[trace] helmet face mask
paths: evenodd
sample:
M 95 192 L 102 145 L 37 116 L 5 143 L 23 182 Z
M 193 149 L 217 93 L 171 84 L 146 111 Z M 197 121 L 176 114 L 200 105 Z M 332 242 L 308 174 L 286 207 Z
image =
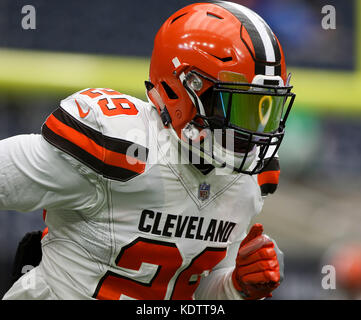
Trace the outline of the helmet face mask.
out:
M 189 123 L 201 131 L 207 129 L 209 139 L 212 139 L 212 143 L 208 145 L 208 154 L 212 153 L 212 146 L 219 145 L 223 152 L 233 153 L 234 157 L 242 160 L 237 167 L 235 158 L 232 165 L 234 171 L 247 174 L 257 174 L 268 164 L 264 162 L 268 150 L 273 146 L 273 154 L 269 158 L 274 157 L 282 141 L 284 134 L 285 123 L 293 103 L 295 96 L 291 91 L 292 86 L 283 86 L 281 78 L 272 80 L 280 85 L 272 85 L 250 84 L 246 82 L 235 82 L 214 80 L 195 70 L 188 73 L 186 78 L 202 79 L 214 83 L 197 100 L 195 91 L 189 85 L 190 81 L 184 80 L 183 84 L 188 92 L 192 92 L 195 100 L 195 106 L 198 112 Z M 249 169 L 247 159 L 254 151 L 259 146 L 258 161 L 254 168 Z M 222 166 L 230 166 L 229 163 L 223 163 Z M 220 72 L 224 77 L 227 72 Z M 201 151 L 205 152 L 204 148 L 200 147 Z M 202 107 L 198 104 L 201 102 Z M 231 75 L 235 78 L 235 74 Z
M 151 61 L 149 82 L 153 91 L 147 90 L 149 100 L 157 109 L 161 116 L 163 123 L 182 146 L 188 149 L 206 162 L 217 167 L 227 167 L 236 172 L 251 174 L 259 173 L 275 155 L 283 139 L 285 124 L 295 97 L 291 90 L 287 76 L 284 55 L 279 42 L 262 18 L 249 9 L 237 4 L 223 1 L 214 3 L 199 3 L 190 5 L 173 14 L 163 25 L 156 35 Z

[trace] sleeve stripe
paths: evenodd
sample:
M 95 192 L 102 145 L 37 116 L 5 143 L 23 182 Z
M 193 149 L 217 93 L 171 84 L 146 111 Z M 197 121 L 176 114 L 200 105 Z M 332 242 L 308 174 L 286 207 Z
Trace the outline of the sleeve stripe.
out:
M 147 160 L 148 153 L 149 149 L 142 146 L 126 140 L 106 136 L 79 121 L 72 116 L 63 109 L 59 107 L 53 114 L 56 119 L 68 126 L 83 134 L 88 137 L 99 145 L 103 145 L 106 149 L 123 154 L 127 154 L 127 151 L 130 146 L 134 146 L 138 149 L 139 153 L 138 159 L 144 162 L 148 161 Z
M 54 117 L 54 115 L 51 115 L 46 122 L 47 126 L 55 133 L 59 135 L 68 140 L 79 147 L 83 149 L 98 159 L 109 165 L 122 167 L 126 169 L 140 173 L 144 172 L 145 163 L 140 161 L 139 160 L 120 153 L 114 152 L 106 149 L 99 145 L 94 141 L 85 135 L 68 126 L 67 126 Z
M 279 180 L 280 170 L 276 171 L 267 171 L 259 173 L 257 179 L 258 177 L 258 182 L 259 186 L 261 186 L 265 184 L 278 184 Z
M 144 172 L 146 163 L 138 158 L 132 157 L 122 153 L 112 151 L 100 145 L 101 140 L 95 135 L 95 141 L 88 136 L 65 124 L 52 114 L 47 120 L 42 129 L 42 134 L 46 140 L 55 146 L 71 155 L 105 177 L 122 181 L 126 181 L 135 176 Z M 128 145 L 133 145 L 133 144 L 127 141 Z M 120 149 L 126 150 L 124 146 Z M 122 141 L 124 140 L 119 140 L 118 143 Z

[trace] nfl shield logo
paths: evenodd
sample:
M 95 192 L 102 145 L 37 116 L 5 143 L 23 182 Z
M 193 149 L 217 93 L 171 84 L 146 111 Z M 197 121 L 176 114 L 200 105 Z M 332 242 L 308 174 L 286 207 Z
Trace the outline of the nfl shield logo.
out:
M 210 185 L 205 183 L 203 183 L 199 185 L 199 189 L 198 198 L 203 201 L 204 201 L 208 199 L 210 194 Z

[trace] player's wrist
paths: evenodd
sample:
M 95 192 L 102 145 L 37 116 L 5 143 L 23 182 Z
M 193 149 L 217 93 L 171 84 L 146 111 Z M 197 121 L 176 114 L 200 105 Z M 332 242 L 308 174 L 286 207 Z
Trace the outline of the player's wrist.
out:
M 237 278 L 237 268 L 235 268 L 232 273 L 231 277 L 232 279 L 232 283 L 234 287 L 240 295 L 244 300 L 254 300 L 257 298 L 252 298 L 246 291 L 244 286 L 242 286 L 240 281 Z
M 234 287 L 240 295 L 244 300 L 262 300 L 266 298 L 272 297 L 272 291 L 278 287 L 280 282 L 274 283 L 270 286 L 262 283 L 256 284 L 251 285 L 244 283 L 237 278 L 237 272 L 236 268 L 235 268 L 232 273 L 232 283 Z
M 232 279 L 232 283 L 234 287 L 244 300 L 245 299 L 249 299 L 249 297 L 243 290 L 243 289 L 240 285 L 236 277 L 236 268 L 235 268 L 232 273 L 231 277 Z

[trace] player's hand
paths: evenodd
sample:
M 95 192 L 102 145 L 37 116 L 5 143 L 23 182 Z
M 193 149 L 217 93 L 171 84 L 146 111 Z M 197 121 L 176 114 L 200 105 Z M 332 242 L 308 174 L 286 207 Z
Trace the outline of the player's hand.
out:
M 279 159 L 278 157 L 274 157 L 266 167 L 257 176 L 259 187 L 260 185 L 262 196 L 266 196 L 271 193 L 272 194 L 275 192 L 278 186 L 279 181 L 280 169 Z M 266 163 L 269 159 L 265 159 Z
M 241 243 L 236 260 L 236 265 L 232 275 L 233 284 L 243 297 L 248 300 L 259 299 L 272 296 L 271 292 L 279 286 L 281 280 L 280 267 L 275 249 L 275 245 L 270 238 L 263 234 L 263 226 L 260 224 L 253 225 L 245 239 Z

